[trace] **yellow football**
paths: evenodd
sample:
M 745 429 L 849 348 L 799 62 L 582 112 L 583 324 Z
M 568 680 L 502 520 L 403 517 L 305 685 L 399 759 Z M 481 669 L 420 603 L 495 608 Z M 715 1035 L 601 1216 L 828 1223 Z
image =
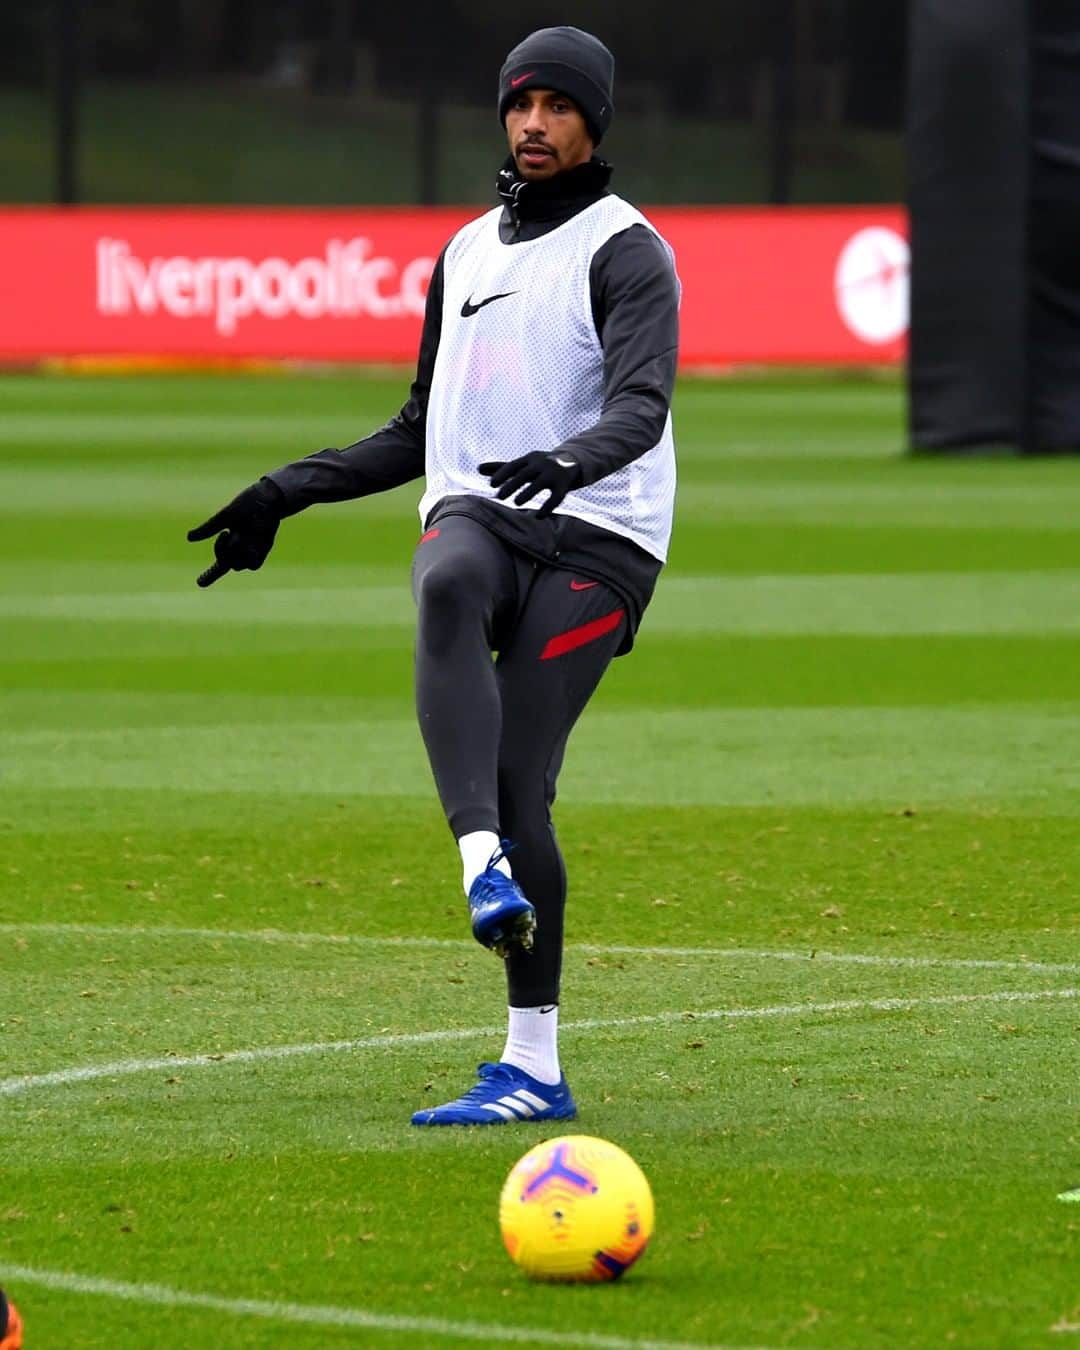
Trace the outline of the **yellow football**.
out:
M 553 1281 L 598 1282 L 617 1279 L 643 1254 L 654 1229 L 654 1202 L 649 1182 L 635 1160 L 620 1147 L 604 1139 L 583 1135 L 568 1135 L 550 1139 L 529 1150 L 509 1172 L 500 1194 L 499 1219 L 503 1242 L 513 1261 L 532 1279 Z

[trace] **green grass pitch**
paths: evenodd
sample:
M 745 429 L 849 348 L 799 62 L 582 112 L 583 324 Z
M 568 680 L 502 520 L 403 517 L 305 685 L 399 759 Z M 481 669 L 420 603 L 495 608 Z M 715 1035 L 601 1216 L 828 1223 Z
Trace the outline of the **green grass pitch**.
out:
M 652 1180 L 658 1215 L 654 1245 L 619 1285 L 540 1287 L 521 1278 L 500 1247 L 495 1208 L 505 1172 L 534 1143 L 567 1127 L 417 1132 L 408 1114 L 460 1091 L 500 1048 L 505 995 L 498 963 L 468 938 L 456 850 L 438 810 L 411 709 L 412 608 L 406 575 L 418 529 L 414 487 L 287 521 L 265 570 L 195 589 L 211 552 L 183 535 L 256 475 L 310 450 L 351 440 L 384 421 L 404 400 L 408 373 L 306 373 L 282 377 L 4 377 L 0 382 L 0 1281 L 25 1312 L 28 1350 L 487 1345 L 869 1350 L 1051 1346 L 1080 1331 L 1080 1215 L 1057 1197 L 1080 1184 L 1080 460 L 907 457 L 898 380 L 782 376 L 680 381 L 675 410 L 681 478 L 673 552 L 633 654 L 615 663 L 571 741 L 555 816 L 571 870 L 562 1049 L 581 1113 L 572 1130 L 609 1137 L 632 1153 Z

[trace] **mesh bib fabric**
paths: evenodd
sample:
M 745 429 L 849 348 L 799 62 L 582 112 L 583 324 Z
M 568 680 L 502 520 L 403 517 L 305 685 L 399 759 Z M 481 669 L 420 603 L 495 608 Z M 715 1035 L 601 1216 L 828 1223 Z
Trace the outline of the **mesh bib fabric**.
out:
M 618 196 L 606 196 L 540 238 L 506 245 L 499 238 L 500 207 L 467 224 L 451 241 L 445 253 L 442 327 L 429 398 L 426 429 L 426 490 L 419 506 L 421 523 L 440 498 L 463 493 L 494 497 L 489 482 L 475 470 L 484 461 L 511 459 L 534 450 L 549 451 L 597 423 L 603 408 L 603 352 L 592 318 L 589 271 L 594 255 L 610 237 L 637 223 L 653 228 L 643 215 Z M 670 413 L 659 442 L 630 464 L 587 487 L 569 493 L 557 510 L 625 536 L 664 562 L 671 531 L 676 475 Z M 533 508 L 543 503 L 543 494 L 524 505 Z

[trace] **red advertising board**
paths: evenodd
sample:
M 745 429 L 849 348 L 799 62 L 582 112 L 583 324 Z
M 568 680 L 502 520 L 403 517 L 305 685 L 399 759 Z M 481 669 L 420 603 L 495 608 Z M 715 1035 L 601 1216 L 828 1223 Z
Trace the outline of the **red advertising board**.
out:
M 267 209 L 0 208 L 0 360 L 27 361 L 50 356 L 131 356 L 391 362 L 415 359 L 430 268 L 449 235 L 478 211 L 466 208 Z M 902 360 L 907 333 L 908 257 L 906 218 L 899 208 L 656 208 L 645 212 L 673 247 L 683 288 L 681 358 L 685 367 L 761 363 L 869 364 Z

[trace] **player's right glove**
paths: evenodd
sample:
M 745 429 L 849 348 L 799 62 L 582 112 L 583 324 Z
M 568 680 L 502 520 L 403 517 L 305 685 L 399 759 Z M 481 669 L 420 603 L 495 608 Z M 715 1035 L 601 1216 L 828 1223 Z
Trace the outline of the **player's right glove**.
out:
M 261 479 L 244 490 L 213 516 L 187 533 L 188 542 L 197 542 L 216 536 L 214 543 L 215 560 L 196 580 L 200 587 L 210 586 L 231 570 L 259 570 L 270 552 L 281 520 L 287 512 L 283 511 L 284 494 L 271 480 Z

